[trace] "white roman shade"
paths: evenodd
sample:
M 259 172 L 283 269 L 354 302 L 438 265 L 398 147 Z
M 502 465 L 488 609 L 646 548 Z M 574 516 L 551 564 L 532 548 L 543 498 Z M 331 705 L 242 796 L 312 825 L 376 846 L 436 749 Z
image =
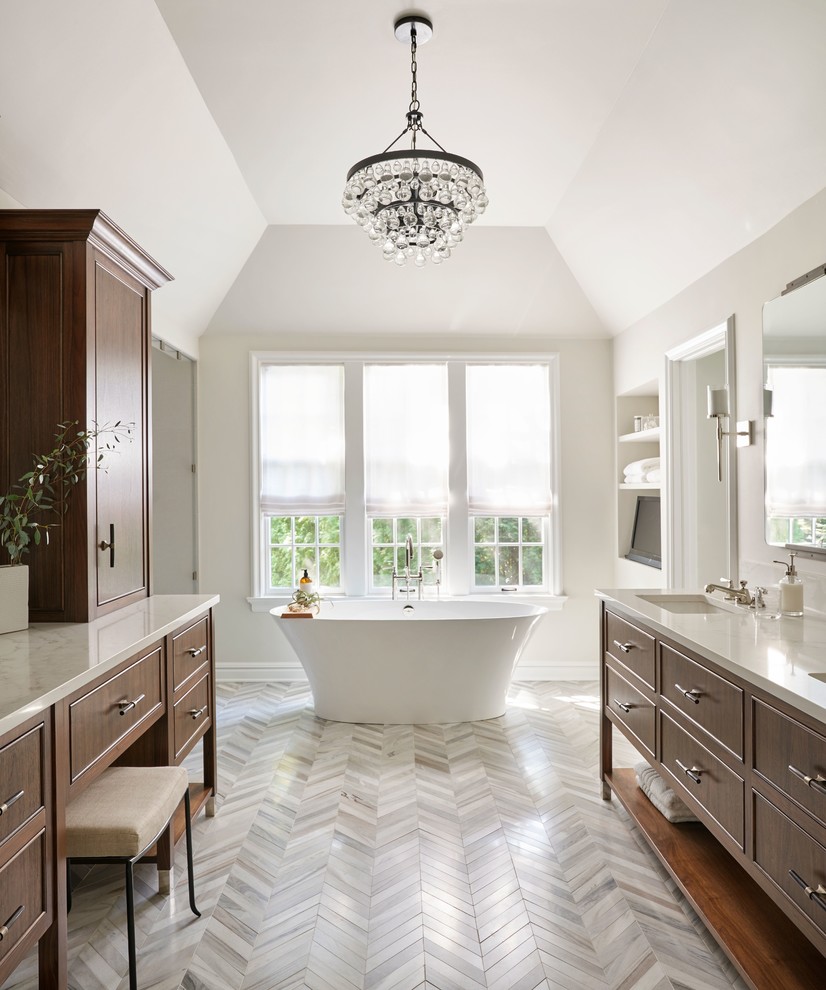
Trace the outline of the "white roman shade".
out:
M 398 515 L 406 512 L 415 515 L 444 515 L 447 509 L 449 440 L 447 370 L 444 364 L 409 364 L 401 365 L 365 365 L 364 374 L 365 461 L 366 499 L 367 513 L 375 515 Z
M 466 375 L 468 488 L 468 509 L 471 514 L 498 514 L 527 515 L 544 514 L 550 511 L 552 504 L 550 468 L 551 440 L 549 368 L 542 364 L 521 365 L 494 364 L 490 365 L 468 365 Z
M 769 516 L 797 518 L 802 517 L 826 517 L 826 405 L 823 400 L 826 395 L 826 367 L 772 365 L 769 370 L 769 384 L 772 390 L 772 416 L 766 420 L 766 509 Z
M 344 429 L 344 369 L 342 365 L 306 365 L 275 364 L 261 366 L 260 389 L 260 471 L 261 481 L 260 504 L 263 512 L 290 515 L 313 515 L 338 514 L 344 511 L 344 476 L 345 454 Z

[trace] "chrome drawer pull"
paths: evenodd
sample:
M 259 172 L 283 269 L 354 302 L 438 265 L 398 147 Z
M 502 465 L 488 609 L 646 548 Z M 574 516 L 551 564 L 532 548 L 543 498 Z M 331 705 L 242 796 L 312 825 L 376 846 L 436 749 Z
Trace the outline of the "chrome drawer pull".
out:
M 617 640 L 613 640 L 613 644 L 624 653 L 628 653 L 635 647 L 635 643 L 621 643 Z
M 206 706 L 200 708 L 191 710 L 187 713 L 192 717 L 193 720 L 197 720 L 206 710 Z
M 206 648 L 206 644 L 198 648 L 191 648 L 186 651 L 193 658 L 198 656 L 205 652 Z
M 705 771 L 695 766 L 688 769 L 680 760 L 675 759 L 677 766 L 689 777 L 697 784 L 702 784 L 701 775 Z
M 788 765 L 788 771 L 805 783 L 808 787 L 826 795 L 826 778 L 819 773 L 813 777 L 806 774 L 792 765 Z
M 808 897 L 821 907 L 826 909 L 826 888 L 821 883 L 815 888 L 810 887 L 803 878 L 795 871 L 790 868 L 789 874 L 794 881 L 801 887 Z
M 125 700 L 118 702 L 119 708 L 119 714 L 122 716 L 137 706 L 145 697 L 145 692 L 132 701 Z
M 24 790 L 21 789 L 20 791 L 9 798 L 2 804 L 0 804 L 0 816 L 6 813 L 12 805 L 16 803 L 24 794 Z
M 20 917 L 24 911 L 24 905 L 20 905 L 16 910 L 0 928 L 0 943 L 9 934 L 9 930 L 12 926 Z
M 630 713 L 632 706 L 629 704 L 625 704 L 621 702 L 617 698 L 613 699 L 615 705 L 626 713 Z
M 678 683 L 674 683 L 674 687 L 689 700 L 695 704 L 699 704 L 700 698 L 703 693 L 695 689 L 685 690 Z

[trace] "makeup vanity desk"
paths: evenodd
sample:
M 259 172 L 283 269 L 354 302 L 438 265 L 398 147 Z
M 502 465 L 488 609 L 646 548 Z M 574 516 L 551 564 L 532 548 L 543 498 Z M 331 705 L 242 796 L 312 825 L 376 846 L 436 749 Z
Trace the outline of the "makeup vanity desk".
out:
M 604 799 L 614 794 L 750 987 L 760 990 L 809 990 L 824 985 L 826 966 L 826 621 L 818 615 L 772 618 L 710 596 L 678 592 L 617 590 L 597 592 L 601 600 L 601 779 Z M 699 823 L 670 824 L 637 788 L 633 769 L 613 767 L 612 729 L 623 734 L 697 816 Z
M 153 596 L 86 624 L 66 623 L 33 624 L 28 630 L 0 636 L 0 987 L 35 943 L 39 944 L 39 990 L 64 990 L 68 987 L 65 846 L 65 810 L 68 803 L 111 764 L 144 765 L 177 765 L 203 739 L 203 781 L 190 784 L 193 814 L 204 806 L 207 815 L 214 813 L 216 774 L 215 689 L 212 610 L 219 600 L 215 595 Z M 173 832 L 160 840 L 155 853 L 162 888 L 169 883 L 175 841 L 180 834 L 177 820 Z

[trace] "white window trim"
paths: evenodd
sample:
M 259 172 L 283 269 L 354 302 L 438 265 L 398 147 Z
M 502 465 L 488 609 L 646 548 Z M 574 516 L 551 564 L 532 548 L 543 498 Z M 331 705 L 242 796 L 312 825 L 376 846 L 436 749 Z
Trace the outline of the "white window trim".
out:
M 450 438 L 449 491 L 467 491 L 465 374 L 466 364 L 547 364 L 551 405 L 550 460 L 551 506 L 548 561 L 548 591 L 536 592 L 481 591 L 472 587 L 470 521 L 466 501 L 459 505 L 451 498 L 447 512 L 445 543 L 448 582 L 441 588 L 445 597 L 489 598 L 494 595 L 534 601 L 559 609 L 567 598 L 562 594 L 560 484 L 560 363 L 558 353 L 423 353 L 349 352 L 251 351 L 250 356 L 250 433 L 251 439 L 250 492 L 251 586 L 254 592 L 247 600 L 252 610 L 260 613 L 288 600 L 282 596 L 261 595 L 266 565 L 259 492 L 260 482 L 259 384 L 261 364 L 344 364 L 345 376 L 345 510 L 342 534 L 342 586 L 345 597 L 365 597 L 368 579 L 364 563 L 354 560 L 348 549 L 367 546 L 369 533 L 366 519 L 363 443 L 355 446 L 346 443 L 351 423 L 363 423 L 363 366 L 371 362 L 396 363 L 443 364 L 447 365 L 450 418 Z

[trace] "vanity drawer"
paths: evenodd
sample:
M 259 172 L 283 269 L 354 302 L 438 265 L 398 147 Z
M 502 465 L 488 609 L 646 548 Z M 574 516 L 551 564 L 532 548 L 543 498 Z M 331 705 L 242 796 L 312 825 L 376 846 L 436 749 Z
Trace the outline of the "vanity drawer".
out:
M 655 707 L 635 688 L 624 677 L 606 665 L 606 693 L 605 704 L 615 720 L 621 723 L 640 745 L 653 757 L 655 742 Z
M 660 662 L 661 666 L 660 694 L 692 721 L 739 758 L 743 759 L 744 725 L 744 692 L 738 687 L 696 662 L 684 656 L 665 644 L 661 644 Z
M 147 720 L 160 715 L 164 698 L 162 682 L 162 647 L 158 647 L 80 697 L 69 705 L 70 777 L 73 783 L 98 760 L 131 735 L 136 736 L 147 727 Z
M 826 933 L 826 848 L 760 795 L 753 791 L 754 809 L 754 861 L 769 878 L 821 932 Z M 816 890 L 820 885 L 824 892 L 819 898 L 809 897 L 804 889 L 790 874 L 792 869 L 809 887 Z
M 654 688 L 655 662 L 654 637 L 616 614 L 606 610 L 605 615 L 605 639 L 607 652 L 649 686 Z
M 204 617 L 183 631 L 175 635 L 172 640 L 173 690 L 176 690 L 209 661 L 209 624 L 208 617 Z
M 44 758 L 45 744 L 44 740 L 45 726 L 41 723 L 0 748 L 0 852 L 4 843 L 24 825 L 32 819 L 44 805 Z M 0 919 L 1 925 L 6 919 Z
M 44 930 L 47 910 L 46 890 L 44 881 L 46 856 L 45 830 L 41 830 L 15 855 L 0 869 L 0 932 L 3 936 L 0 942 L 0 980 L 4 979 L 4 962 L 13 951 L 18 961 Z M 9 960 L 10 972 L 17 962 Z
M 754 769 L 789 797 L 805 808 L 826 825 L 826 738 L 806 728 L 767 704 L 755 699 L 754 704 Z M 812 778 L 808 785 L 803 776 Z
M 181 698 L 174 704 L 174 734 L 175 760 L 180 757 L 189 743 L 200 735 L 209 723 L 211 716 L 211 676 L 207 673 Z
M 661 763 L 682 783 L 685 788 L 742 849 L 744 842 L 744 781 L 664 713 L 660 711 L 661 747 Z

